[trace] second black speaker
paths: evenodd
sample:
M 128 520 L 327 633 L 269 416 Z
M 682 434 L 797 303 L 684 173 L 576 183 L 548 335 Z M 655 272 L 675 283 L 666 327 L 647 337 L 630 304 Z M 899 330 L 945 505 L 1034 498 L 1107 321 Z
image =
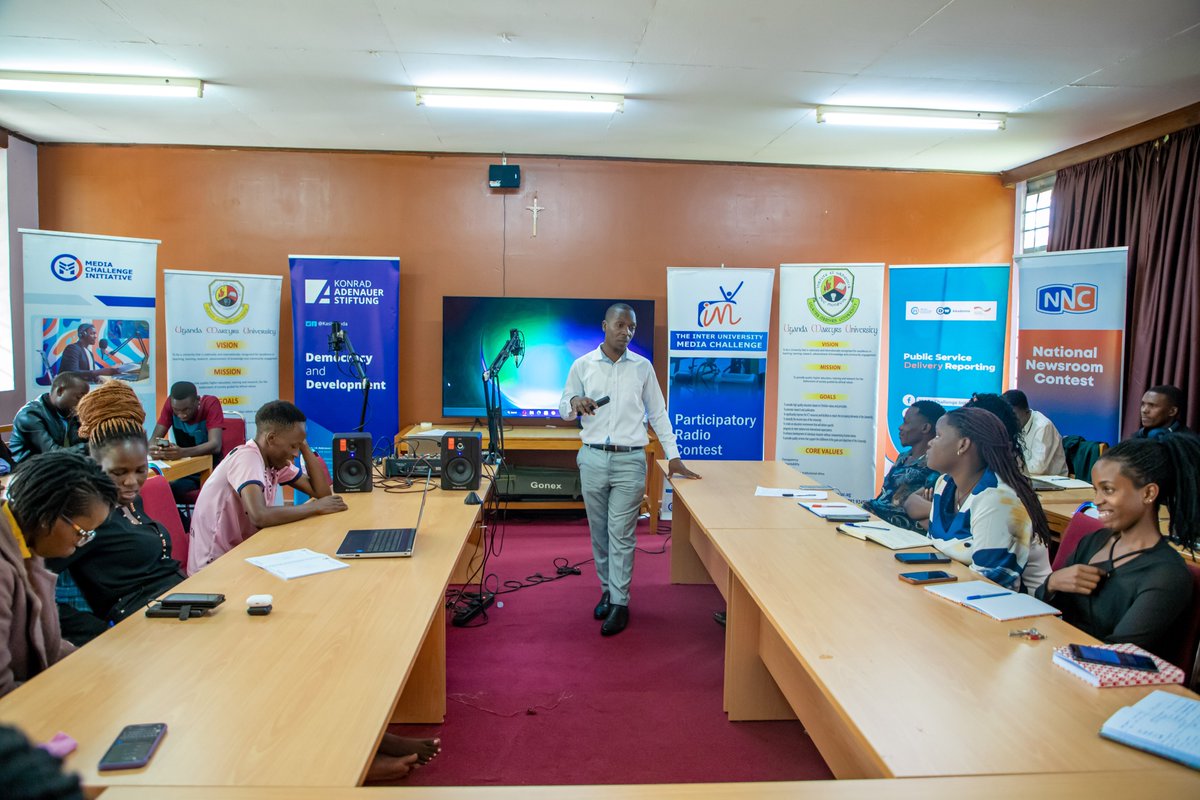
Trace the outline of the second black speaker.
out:
M 332 474 L 333 490 L 338 493 L 359 492 L 372 492 L 373 484 L 371 471 L 372 459 L 372 437 L 366 433 L 338 433 L 332 437 Z
M 476 490 L 480 487 L 481 477 L 481 449 L 482 436 L 480 432 L 450 432 L 443 436 L 441 444 L 441 489 L 446 490 Z

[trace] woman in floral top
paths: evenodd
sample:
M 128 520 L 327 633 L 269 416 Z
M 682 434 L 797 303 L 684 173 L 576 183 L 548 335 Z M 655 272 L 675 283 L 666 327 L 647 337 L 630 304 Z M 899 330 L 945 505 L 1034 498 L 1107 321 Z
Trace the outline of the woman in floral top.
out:
M 863 504 L 865 509 L 891 524 L 913 530 L 922 530 L 928 522 L 927 518 L 915 519 L 905 511 L 905 502 L 911 494 L 933 486 L 939 473 L 927 466 L 928 444 L 935 435 L 936 423 L 946 411 L 941 405 L 933 401 L 918 400 L 906 410 L 898 432 L 901 445 L 909 448 L 899 455 L 893 467 L 884 478 L 881 493 L 874 499 Z

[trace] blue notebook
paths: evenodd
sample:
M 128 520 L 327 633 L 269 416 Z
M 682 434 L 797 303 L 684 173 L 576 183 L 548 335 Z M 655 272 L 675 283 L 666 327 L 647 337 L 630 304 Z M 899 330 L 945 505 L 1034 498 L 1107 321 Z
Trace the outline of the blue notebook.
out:
M 1200 769 L 1200 701 L 1160 690 L 1155 690 L 1133 706 L 1122 707 L 1104 723 L 1100 732 L 1103 737 L 1182 763 L 1194 769 Z

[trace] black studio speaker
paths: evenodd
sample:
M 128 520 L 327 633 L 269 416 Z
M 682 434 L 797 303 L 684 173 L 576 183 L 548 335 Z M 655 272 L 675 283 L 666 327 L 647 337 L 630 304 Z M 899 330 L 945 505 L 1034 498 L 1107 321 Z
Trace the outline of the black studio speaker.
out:
M 480 487 L 481 477 L 481 450 L 482 434 L 478 432 L 451 432 L 444 435 L 441 442 L 441 489 L 446 490 L 476 490 Z
M 372 439 L 369 433 L 340 433 L 334 435 L 332 441 L 332 479 L 334 491 L 338 493 L 361 492 L 372 492 L 373 485 L 371 468 L 372 464 Z

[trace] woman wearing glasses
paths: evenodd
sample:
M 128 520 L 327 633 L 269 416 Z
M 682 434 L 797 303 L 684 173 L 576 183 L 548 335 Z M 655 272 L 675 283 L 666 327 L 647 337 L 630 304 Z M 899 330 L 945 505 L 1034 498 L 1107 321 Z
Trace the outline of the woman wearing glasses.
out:
M 7 486 L 7 496 L 0 508 L 0 697 L 67 655 L 74 647 L 61 638 L 54 593 L 55 576 L 45 569 L 43 559 L 70 556 L 78 548 L 86 546 L 117 500 L 117 492 L 111 480 L 90 460 L 76 453 L 60 451 L 30 457 L 18 466 Z
M 68 570 L 96 616 L 109 623 L 116 623 L 146 606 L 148 602 L 184 580 L 181 564 L 172 558 L 170 537 L 165 527 L 145 514 L 139 494 L 148 476 L 146 432 L 144 428 L 145 412 L 131 387 L 127 383 L 113 381 L 99 386 L 82 399 L 77 409 L 81 436 L 87 440 L 91 456 L 117 487 L 118 501 L 106 520 L 96 529 L 96 542 L 70 556 L 49 562 L 48 567 L 56 572 Z

